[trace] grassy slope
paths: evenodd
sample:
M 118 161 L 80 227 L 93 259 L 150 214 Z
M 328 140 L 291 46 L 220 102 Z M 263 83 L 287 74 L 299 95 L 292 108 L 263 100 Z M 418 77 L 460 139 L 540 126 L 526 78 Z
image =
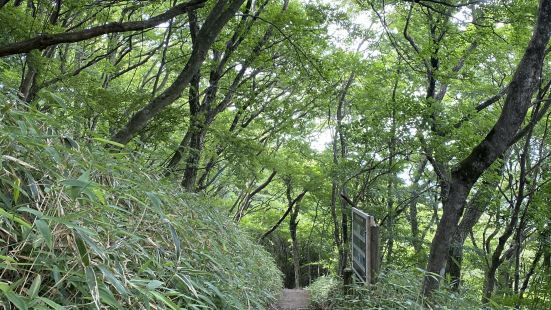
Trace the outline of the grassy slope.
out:
M 109 153 L 104 150 L 105 141 L 90 139 L 83 141 L 63 138 L 62 127 L 46 115 L 35 112 L 20 112 L 21 107 L 9 106 L 4 98 L 0 106 L 0 238 L 0 304 L 9 303 L 20 309 L 81 308 L 105 307 L 123 309 L 157 308 L 178 309 L 231 309 L 264 308 L 273 301 L 281 286 L 281 277 L 271 257 L 225 217 L 225 213 L 203 200 L 183 194 L 179 187 L 152 175 L 128 153 Z

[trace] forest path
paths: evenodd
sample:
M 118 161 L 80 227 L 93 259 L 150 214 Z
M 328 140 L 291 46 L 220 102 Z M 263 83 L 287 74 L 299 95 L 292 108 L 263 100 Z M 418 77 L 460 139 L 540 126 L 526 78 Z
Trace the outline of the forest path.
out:
M 301 289 L 284 289 L 280 297 L 277 309 L 282 310 L 297 310 L 301 309 L 305 310 L 309 309 L 309 303 L 310 299 L 308 291 Z

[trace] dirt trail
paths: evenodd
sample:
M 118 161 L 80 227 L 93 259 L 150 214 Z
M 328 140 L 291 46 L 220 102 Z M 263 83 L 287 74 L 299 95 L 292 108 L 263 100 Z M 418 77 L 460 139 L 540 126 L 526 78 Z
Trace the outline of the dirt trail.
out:
M 280 297 L 277 309 L 282 310 L 307 310 L 309 307 L 309 295 L 308 291 L 301 289 L 284 289 Z

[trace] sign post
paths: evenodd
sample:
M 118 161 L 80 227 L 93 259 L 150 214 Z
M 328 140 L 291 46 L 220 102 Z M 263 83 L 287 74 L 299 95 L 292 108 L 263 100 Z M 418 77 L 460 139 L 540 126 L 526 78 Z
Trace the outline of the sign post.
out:
M 365 283 L 375 283 L 375 277 L 378 267 L 378 259 L 379 255 L 378 246 L 378 227 L 375 222 L 373 217 L 356 208 L 352 208 L 352 240 L 351 244 L 352 252 L 352 269 L 359 279 Z

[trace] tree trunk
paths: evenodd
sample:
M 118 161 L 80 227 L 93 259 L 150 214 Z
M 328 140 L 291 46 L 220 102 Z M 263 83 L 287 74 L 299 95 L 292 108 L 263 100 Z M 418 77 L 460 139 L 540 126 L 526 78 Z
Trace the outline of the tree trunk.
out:
M 277 173 L 278 172 L 274 169 L 267 179 L 249 194 L 244 200 L 240 207 L 238 207 L 238 210 L 233 219 L 237 222 L 239 222 L 244 215 L 247 210 L 250 206 L 251 204 L 252 198 L 268 186 L 273 180 Z
M 504 161 L 502 161 L 497 169 L 497 176 L 488 176 L 493 179 L 488 182 L 482 182 L 481 187 L 471 199 L 467 205 L 463 216 L 455 233 L 453 234 L 450 246 L 447 267 L 450 277 L 453 291 L 458 291 L 461 283 L 461 271 L 463 256 L 463 247 L 467 237 L 486 209 L 489 204 L 496 198 L 496 188 L 504 171 L 505 165 Z
M 184 68 L 172 84 L 145 107 L 136 113 L 123 128 L 113 135 L 112 140 L 123 144 L 128 143 L 135 135 L 145 127 L 150 120 L 158 114 L 166 107 L 170 105 L 179 98 L 184 90 L 189 84 L 193 76 L 198 73 L 200 68 L 206 57 L 208 51 L 214 42 L 224 26 L 235 14 L 245 0 L 233 0 L 226 5 L 227 1 L 218 0 L 214 7 L 206 19 L 198 33 L 196 42 L 193 46 L 192 53 Z M 196 144 L 202 143 L 202 140 L 196 139 Z
M 520 283 L 520 258 L 522 250 L 521 245 L 522 240 L 521 239 L 521 234 L 524 227 L 521 220 L 521 223 L 517 228 L 515 232 L 514 241 L 515 252 L 514 255 L 514 268 L 513 291 L 515 295 L 519 295 Z
M 427 160 L 425 156 L 421 162 L 420 162 L 418 167 L 414 174 L 412 187 L 412 191 L 411 193 L 412 197 L 409 204 L 409 218 L 411 229 L 412 237 L 411 241 L 414 248 L 416 254 L 419 254 L 422 248 L 422 241 L 419 235 L 419 226 L 417 216 L 417 205 L 419 197 L 420 192 L 420 188 L 419 183 L 425 169 L 427 162 Z
M 32 55 L 29 53 L 26 58 L 27 58 L 27 66 L 28 68 L 19 88 L 19 95 L 21 99 L 26 102 L 29 102 L 31 98 L 30 99 L 31 90 L 36 83 L 37 71 L 35 65 L 31 59 Z
M 0 9 L 7 4 L 10 0 L 0 0 Z
M 519 292 L 519 300 L 522 299 L 527 288 L 531 278 L 534 274 L 536 270 L 538 264 L 542 257 L 543 251 L 543 247 L 540 247 L 536 252 L 531 265 L 528 272 L 526 274 L 523 282 Z
M 345 268 L 347 268 L 348 264 L 348 259 L 350 251 L 349 243 L 350 243 L 348 231 L 348 213 L 350 209 L 345 207 L 347 206 L 341 197 L 341 217 L 342 225 L 341 225 L 343 245 L 343 251 L 341 261 L 341 268 L 342 266 L 341 274 L 343 273 Z
M 333 180 L 332 184 L 331 199 L 331 203 L 330 207 L 331 215 L 333 226 L 333 235 L 335 244 L 337 248 L 338 256 L 337 274 L 342 275 L 342 270 L 344 269 L 343 264 L 344 251 L 343 247 L 343 243 L 341 240 L 339 221 L 337 214 L 337 201 L 338 197 L 337 193 L 338 189 L 336 180 Z
M 297 237 L 298 217 L 300 209 L 300 202 L 294 205 L 290 218 L 289 227 L 292 243 L 292 251 L 294 271 L 294 284 L 296 289 L 301 287 L 300 278 L 300 252 L 299 245 Z
M 259 56 L 262 51 L 263 46 L 267 43 L 273 32 L 273 27 L 270 26 L 260 41 L 258 41 L 251 54 L 245 62 L 241 64 L 241 68 L 233 80 L 224 97 L 215 105 L 218 92 L 220 80 L 226 71 L 226 65 L 231 56 L 243 40 L 243 36 L 252 28 L 252 22 L 247 25 L 245 31 L 240 30 L 244 27 L 247 16 L 244 14 L 239 25 L 230 40 L 226 41 L 226 48 L 223 54 L 215 49 L 213 52 L 213 57 L 212 61 L 216 64 L 209 74 L 209 86 L 207 86 L 201 103 L 199 87 L 200 82 L 199 71 L 190 81 L 191 85 L 189 101 L 192 127 L 199 126 L 204 130 L 203 140 L 209 127 L 219 113 L 223 112 L 230 104 L 247 71 L 250 67 L 253 61 Z M 186 151 L 190 152 L 186 158 L 186 166 L 182 183 L 187 190 L 199 189 L 201 188 L 195 187 L 198 174 L 198 163 L 200 162 L 203 146 L 202 142 L 199 148 L 195 148 L 190 144 L 194 143 L 193 134 L 190 135 L 190 141 L 189 150 L 185 150 L 187 134 L 186 135 L 169 163 L 167 174 L 170 174 L 183 157 L 182 153 Z M 199 44 L 201 31 L 197 26 L 196 12 L 189 12 L 190 25 L 190 29 L 193 45 Z M 253 22 L 264 9 L 265 2 L 263 6 L 254 14 Z M 208 176 L 208 171 L 214 166 L 208 161 L 206 170 L 203 176 Z M 253 2 L 248 0 L 246 12 L 251 8 Z M 200 123 L 193 124 L 193 119 L 199 119 Z M 286 10 L 287 1 L 284 1 L 284 10 Z M 255 70 L 251 75 L 256 75 L 259 71 Z M 204 179 L 198 183 L 203 183 Z
M 300 203 L 303 198 L 307 192 L 306 190 L 305 190 L 294 199 L 290 201 L 290 190 L 288 187 L 288 207 L 286 211 L 283 215 L 273 227 L 261 236 L 259 240 L 261 241 L 262 240 L 268 236 L 277 229 L 290 213 L 292 210 L 294 205 Z
M 167 170 L 165 174 L 165 175 L 169 175 L 175 170 L 177 165 L 184 157 L 186 153 L 186 152 L 189 148 L 190 138 L 191 140 L 192 125 L 190 124 L 185 134 L 176 150 L 167 165 Z
M 336 123 L 337 123 L 335 135 L 335 145 L 338 137 L 339 142 L 340 152 L 340 160 L 346 160 L 348 153 L 348 149 L 347 142 L 342 122 L 344 118 L 345 114 L 346 97 L 351 86 L 355 78 L 355 72 L 352 72 L 349 76 L 338 96 L 338 105 L 336 113 Z M 339 260 L 339 274 L 343 275 L 344 269 L 348 266 L 349 247 L 348 226 L 348 222 L 349 208 L 347 208 L 347 202 L 341 197 L 339 198 L 341 210 L 341 246 Z M 334 145 L 334 163 L 339 164 L 339 156 L 336 152 L 338 148 Z M 347 187 L 345 183 L 340 184 L 340 191 L 346 196 L 347 194 Z M 339 189 L 338 184 L 336 189 Z
M 424 278 L 423 291 L 424 295 L 428 296 L 439 287 L 440 278 L 432 275 L 443 276 L 447 260 L 452 235 L 455 233 L 461 212 L 465 204 L 466 199 L 471 189 L 482 173 L 508 148 L 511 141 L 519 129 L 531 104 L 531 98 L 541 76 L 546 47 L 551 33 L 551 0 L 542 0 L 540 4 L 538 19 L 532 38 L 516 71 L 510 84 L 507 96 L 500 116 L 495 125 L 482 142 L 478 144 L 467 158 L 460 162 L 458 166 L 453 169 L 448 179 L 442 181 L 443 214 L 432 242 L 429 258 L 426 270 L 430 273 Z
M 39 91 L 39 87 L 37 86 L 38 74 L 39 74 L 37 64 L 34 63 L 34 58 L 33 54 L 29 51 L 26 56 L 27 64 L 28 68 L 27 73 L 24 77 L 19 90 L 21 99 L 26 102 L 31 102 Z M 50 16 L 49 21 L 51 25 L 56 25 L 58 21 L 59 13 L 61 9 L 61 1 L 57 0 L 55 6 L 51 15 Z M 55 50 L 55 45 L 47 47 L 41 54 L 43 58 L 53 58 Z
M 394 171 L 395 157 L 396 135 L 396 94 L 399 78 L 399 70 L 398 70 L 392 93 L 392 108 L 390 116 L 391 122 L 390 138 L 388 142 L 389 157 L 388 158 L 388 167 L 387 200 L 387 230 L 386 228 L 387 236 L 387 255 L 386 259 L 388 263 L 392 262 L 393 249 L 394 245 L 394 231 L 395 219 L 394 204 L 395 182 L 395 175 Z
M 184 170 L 184 174 L 181 185 L 186 190 L 190 192 L 194 190 L 200 162 L 201 157 L 201 153 L 204 147 L 204 142 L 206 134 L 206 127 L 196 121 L 194 122 L 193 131 L 191 132 L 187 157 L 186 166 Z

